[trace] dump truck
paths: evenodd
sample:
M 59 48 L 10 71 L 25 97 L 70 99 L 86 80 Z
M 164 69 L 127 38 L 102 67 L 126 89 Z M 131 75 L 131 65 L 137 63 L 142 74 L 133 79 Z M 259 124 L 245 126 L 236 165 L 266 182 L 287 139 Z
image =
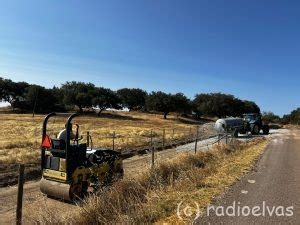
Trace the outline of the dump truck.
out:
M 107 149 L 94 149 L 92 146 L 88 148 L 87 143 L 82 143 L 82 137 L 79 137 L 79 124 L 72 125 L 72 120 L 79 115 L 75 114 L 63 113 L 50 113 L 45 118 L 43 124 L 41 154 L 41 163 L 42 177 L 40 183 L 40 189 L 42 193 L 55 198 L 68 201 L 73 201 L 79 198 L 83 198 L 87 193 L 96 191 L 96 190 L 103 185 L 107 185 L 116 179 L 120 179 L 123 175 L 123 168 L 121 156 L 119 152 Z M 58 116 L 68 117 L 64 129 L 54 138 L 49 136 L 47 129 L 48 119 Z M 72 129 L 75 125 L 76 129 L 75 134 L 73 133 Z
M 229 133 L 229 132 L 233 133 L 236 138 L 239 134 L 246 134 L 250 132 L 250 133 L 254 135 L 258 135 L 261 130 L 264 135 L 268 135 L 269 133 L 269 125 L 263 121 L 262 120 L 261 115 L 256 113 L 246 113 L 248 114 L 243 114 L 243 118 L 233 117 L 218 119 L 215 124 L 215 129 L 219 132 L 225 132 Z

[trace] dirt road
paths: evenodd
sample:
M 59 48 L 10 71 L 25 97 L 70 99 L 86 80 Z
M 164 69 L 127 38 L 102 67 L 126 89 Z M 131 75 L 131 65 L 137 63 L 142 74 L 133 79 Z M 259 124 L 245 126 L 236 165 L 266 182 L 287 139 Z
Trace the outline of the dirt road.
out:
M 204 217 L 197 219 L 195 223 L 202 224 L 299 224 L 300 218 L 300 130 L 290 130 L 290 131 L 273 139 L 260 160 L 255 169 L 230 188 L 228 192 L 222 197 L 215 201 L 204 213 Z M 248 214 L 250 208 L 250 216 Z

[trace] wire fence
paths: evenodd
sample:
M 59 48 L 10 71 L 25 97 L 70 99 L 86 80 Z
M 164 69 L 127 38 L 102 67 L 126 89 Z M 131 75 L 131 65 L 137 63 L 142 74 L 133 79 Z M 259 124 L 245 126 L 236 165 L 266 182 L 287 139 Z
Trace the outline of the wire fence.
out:
M 135 155 L 141 155 L 148 154 L 144 157 L 153 167 L 158 161 L 158 157 L 161 160 L 175 156 L 176 154 L 166 153 L 157 154 L 162 150 L 167 149 L 174 149 L 178 152 L 191 152 L 195 153 L 198 151 L 208 150 L 215 144 L 226 143 L 231 143 L 233 139 L 233 134 L 229 133 L 225 134 L 219 134 L 212 127 L 198 126 L 187 129 L 152 129 L 138 133 L 127 135 L 119 134 L 115 131 L 111 132 L 111 134 L 104 136 L 94 136 L 89 132 L 87 132 L 87 141 L 89 148 L 98 149 L 96 146 L 103 146 L 105 142 L 107 148 L 121 152 L 123 159 L 129 158 Z M 96 137 L 98 145 L 93 142 Z M 160 156 L 164 154 L 164 157 Z
M 107 143 L 107 148 L 121 152 L 123 159 L 129 158 L 135 155 L 145 155 L 142 160 L 146 160 L 152 167 L 160 161 L 169 158 L 175 157 L 177 153 L 184 152 L 196 153 L 198 151 L 204 151 L 209 150 L 213 145 L 222 143 L 226 144 L 233 143 L 234 139 L 233 133 L 218 133 L 210 127 L 197 126 L 186 129 L 164 129 L 148 130 L 141 133 L 137 133 L 128 135 L 121 135 L 114 131 L 109 135 L 92 137 L 91 133 L 87 131 L 87 143 L 90 148 L 98 149 L 93 141 L 96 137 L 98 141 L 103 148 L 103 143 Z M 171 152 L 169 151 L 160 153 L 160 151 L 166 149 L 174 149 L 176 150 Z
M 214 145 L 219 145 L 223 144 L 228 145 L 226 144 L 235 145 L 236 143 L 236 139 L 233 133 L 220 133 L 212 135 L 207 135 L 209 134 L 203 135 L 199 135 L 201 131 L 201 128 L 198 133 L 192 141 L 186 144 L 180 145 L 176 147 L 175 151 L 158 151 L 154 148 L 152 148 L 152 152 L 146 156 L 144 156 L 148 158 L 148 162 L 151 166 L 152 167 L 156 165 L 154 164 L 159 164 L 159 162 L 162 162 L 168 159 L 176 157 L 179 154 L 185 152 L 185 153 L 194 154 L 201 151 L 208 151 L 212 149 Z
M 210 129 L 199 127 L 201 126 L 194 126 L 196 127 L 184 128 L 158 129 L 153 129 L 136 131 L 136 129 L 134 133 L 128 129 L 128 132 L 122 130 L 122 133 L 118 133 L 118 131 L 113 131 L 107 134 L 103 135 L 96 135 L 88 131 L 85 136 L 85 140 L 88 144 L 89 147 L 94 148 L 100 147 L 119 151 L 123 153 L 126 152 L 135 152 L 139 153 L 142 151 L 151 151 L 151 148 L 154 148 L 158 150 L 169 148 L 191 142 L 207 138 L 212 135 L 216 135 L 216 133 Z

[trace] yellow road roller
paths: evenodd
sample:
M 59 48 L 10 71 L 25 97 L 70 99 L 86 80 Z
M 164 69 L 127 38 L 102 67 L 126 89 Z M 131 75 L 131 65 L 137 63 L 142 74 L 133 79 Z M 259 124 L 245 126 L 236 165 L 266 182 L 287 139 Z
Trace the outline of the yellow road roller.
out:
M 107 149 L 95 149 L 92 147 L 87 147 L 87 143 L 81 143 L 83 137 L 79 137 L 79 125 L 75 124 L 76 130 L 74 135 L 72 128 L 73 127 L 72 120 L 78 115 L 74 113 L 73 114 L 65 113 L 57 113 L 53 112 L 46 116 L 43 123 L 41 153 L 41 161 L 42 177 L 40 183 L 40 188 L 42 192 L 48 196 L 63 200 L 70 201 L 83 197 L 90 192 L 93 192 L 103 185 L 106 185 L 123 176 L 123 168 L 121 156 L 119 152 Z M 47 126 L 49 118 L 59 116 L 67 117 L 65 128 L 54 138 L 47 134 Z

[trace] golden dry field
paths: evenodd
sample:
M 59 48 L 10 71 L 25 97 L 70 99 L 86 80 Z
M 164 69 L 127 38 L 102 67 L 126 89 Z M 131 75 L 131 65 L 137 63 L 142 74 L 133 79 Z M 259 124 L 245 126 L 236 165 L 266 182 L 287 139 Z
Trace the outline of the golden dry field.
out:
M 175 115 L 170 115 L 168 119 L 164 120 L 161 115 L 135 112 L 105 112 L 101 117 L 91 116 L 81 116 L 75 119 L 74 122 L 80 124 L 80 133 L 85 139 L 87 130 L 92 136 L 94 146 L 101 147 L 112 148 L 112 138 L 114 131 L 116 135 L 115 144 L 115 149 L 134 149 L 143 146 L 148 146 L 150 141 L 150 135 L 152 129 L 153 143 L 162 142 L 163 129 L 165 129 L 165 143 L 172 141 L 179 140 L 186 137 L 191 137 L 196 130 L 196 126 L 197 122 L 190 119 L 182 118 Z M 0 114 L 0 164 L 4 165 L 13 164 L 21 162 L 26 163 L 38 163 L 40 154 L 39 147 L 41 143 L 41 136 L 42 124 L 44 116 L 38 114 L 33 118 L 31 114 Z M 64 126 L 65 120 L 59 117 L 49 119 L 49 130 L 53 138 Z

